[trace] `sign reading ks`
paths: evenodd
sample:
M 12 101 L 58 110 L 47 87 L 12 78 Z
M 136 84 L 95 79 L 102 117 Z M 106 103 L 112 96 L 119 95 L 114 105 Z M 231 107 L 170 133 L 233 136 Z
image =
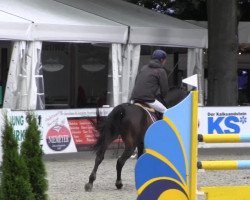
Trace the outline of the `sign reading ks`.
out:
M 237 116 L 229 116 L 225 117 L 208 117 L 208 133 L 215 133 L 213 132 L 220 133 L 240 133 L 241 124 L 244 124 L 246 120 L 246 117 L 244 116 L 239 117 Z
M 199 120 L 202 125 L 201 129 L 199 128 L 202 132 L 211 134 L 216 133 L 220 134 L 227 133 L 238 133 L 245 132 L 250 129 L 249 129 L 250 124 L 248 124 L 247 120 L 248 116 L 247 118 L 248 113 L 244 111 L 240 112 L 239 112 L 238 108 L 236 113 L 235 110 L 237 109 L 228 108 L 224 108 L 223 113 L 221 110 L 218 112 L 215 107 L 211 108 L 207 107 L 208 108 L 199 108 Z

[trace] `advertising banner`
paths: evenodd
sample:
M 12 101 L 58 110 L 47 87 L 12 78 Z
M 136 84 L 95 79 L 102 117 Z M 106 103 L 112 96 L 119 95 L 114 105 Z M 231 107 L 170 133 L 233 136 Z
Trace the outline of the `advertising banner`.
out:
M 45 154 L 62 153 L 67 153 L 88 150 L 90 150 L 90 146 L 94 144 L 98 135 L 95 127 L 96 119 L 97 109 L 93 108 L 94 109 L 81 109 L 59 110 L 38 110 L 33 112 L 37 119 L 39 129 L 41 132 L 41 143 L 43 150 Z M 23 111 L 18 111 L 2 110 L 2 113 L 5 112 L 13 126 L 14 130 L 14 134 L 19 144 L 24 140 L 25 135 L 25 131 L 28 125 L 26 119 L 27 112 Z M 98 110 L 101 116 L 107 116 L 112 109 L 113 108 L 103 108 Z M 3 129 L 3 117 L 1 117 L 0 124 Z M 120 140 L 115 142 L 121 142 Z
M 201 135 L 206 133 L 211 134 L 226 134 L 224 133 L 231 134 L 229 133 L 236 134 L 250 134 L 250 123 L 249 119 L 250 113 L 250 107 L 245 107 L 238 106 L 234 107 L 199 107 L 198 117 L 199 119 L 199 126 L 198 131 Z M 209 147 L 250 147 L 250 143 L 236 143 L 232 144 L 204 144 L 204 146 Z
M 96 107 L 91 109 L 75 109 L 53 110 L 38 110 L 33 112 L 37 118 L 38 125 L 41 132 L 41 144 L 45 154 L 64 153 L 68 153 L 89 150 L 92 145 L 94 144 L 99 133 L 95 129 L 97 111 Z M 235 133 L 240 134 L 250 134 L 250 125 L 249 121 L 250 111 L 250 107 L 241 107 L 199 107 L 198 112 L 199 126 L 198 133 L 203 134 L 205 133 L 214 134 Z M 27 127 L 26 116 L 26 111 L 12 111 L 4 109 L 0 111 L 7 114 L 14 128 L 14 134 L 19 144 L 24 140 L 25 135 L 25 131 Z M 250 147 L 250 143 L 205 144 L 201 143 L 200 147 Z M 102 108 L 98 110 L 101 116 L 107 116 L 108 114 L 114 108 Z M 3 128 L 3 117 L 0 117 L 0 124 L 2 130 Z M 116 143 L 121 143 L 122 141 L 118 138 L 113 145 Z

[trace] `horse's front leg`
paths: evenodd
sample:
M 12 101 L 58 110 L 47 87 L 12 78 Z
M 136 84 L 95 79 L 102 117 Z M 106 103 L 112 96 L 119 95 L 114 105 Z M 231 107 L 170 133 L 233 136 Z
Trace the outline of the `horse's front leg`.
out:
M 92 191 L 93 185 L 93 183 L 96 179 L 96 173 L 99 165 L 100 165 L 104 158 L 105 150 L 106 152 L 106 147 L 100 150 L 96 153 L 95 164 L 93 169 L 89 177 L 89 181 L 86 185 L 85 183 L 85 191 L 89 192 Z
M 121 189 L 123 186 L 121 178 L 121 175 L 122 169 L 124 165 L 128 158 L 130 158 L 133 153 L 135 149 L 135 147 L 133 148 L 129 148 L 131 149 L 125 148 L 125 149 L 123 153 L 119 159 L 118 158 L 116 167 L 117 173 L 117 177 L 116 184 L 115 184 L 117 188 L 117 189 Z

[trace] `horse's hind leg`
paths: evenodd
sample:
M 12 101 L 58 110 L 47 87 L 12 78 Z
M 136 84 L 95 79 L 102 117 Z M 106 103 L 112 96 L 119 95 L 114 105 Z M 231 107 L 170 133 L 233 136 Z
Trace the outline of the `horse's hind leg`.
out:
M 133 148 L 125 148 L 124 152 L 123 153 L 119 159 L 118 158 L 116 167 L 117 173 L 117 177 L 116 184 L 115 184 L 117 188 L 117 189 L 121 189 L 123 186 L 121 178 L 121 175 L 122 169 L 127 159 L 130 158 L 130 157 L 133 153 L 135 149 L 135 147 Z
M 144 142 L 142 142 L 137 146 L 138 152 L 137 158 L 139 158 L 144 152 Z
M 106 152 L 107 146 L 104 147 L 97 151 L 95 160 L 95 164 L 93 169 L 89 177 L 89 181 L 86 185 L 85 183 L 85 191 L 91 192 L 90 191 L 92 190 L 93 186 L 93 182 L 94 182 L 96 178 L 96 174 L 98 167 L 101 163 L 103 161 L 105 152 Z

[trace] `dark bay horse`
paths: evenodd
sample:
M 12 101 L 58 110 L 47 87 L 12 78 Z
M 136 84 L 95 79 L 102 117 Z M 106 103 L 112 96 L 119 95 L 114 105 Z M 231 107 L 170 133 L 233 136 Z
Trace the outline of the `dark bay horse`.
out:
M 123 185 L 122 183 L 121 176 L 122 169 L 126 161 L 133 153 L 137 146 L 138 152 L 138 157 L 143 154 L 143 145 L 144 135 L 148 127 L 153 123 L 152 119 L 149 115 L 146 110 L 139 106 L 132 104 L 128 103 L 124 103 L 115 107 L 109 114 L 104 122 L 99 128 L 99 136 L 96 143 L 93 148 L 96 152 L 96 156 L 95 163 L 94 167 L 89 177 L 89 182 L 85 186 L 85 191 L 91 191 L 96 178 L 96 174 L 98 167 L 103 160 L 104 159 L 104 155 L 109 145 L 116 139 L 121 136 L 125 147 L 122 155 L 118 158 L 116 166 L 117 174 L 116 184 L 117 189 L 121 189 Z M 168 96 L 164 100 L 167 108 L 174 106 L 187 96 L 187 92 L 182 88 L 171 88 L 168 93 Z

